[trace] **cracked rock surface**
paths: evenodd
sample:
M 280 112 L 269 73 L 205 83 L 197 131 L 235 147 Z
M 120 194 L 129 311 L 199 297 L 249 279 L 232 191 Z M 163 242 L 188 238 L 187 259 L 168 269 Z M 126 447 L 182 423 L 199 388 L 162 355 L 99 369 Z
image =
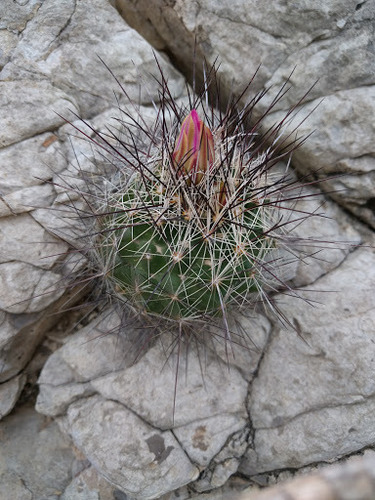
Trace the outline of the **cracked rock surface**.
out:
M 0 495 L 5 500 L 21 499 L 104 500 L 147 499 L 172 500 L 232 498 L 248 484 L 268 484 L 275 477 L 372 448 L 375 438 L 375 307 L 374 204 L 374 113 L 375 109 L 374 4 L 369 1 L 288 2 L 276 1 L 271 5 L 256 1 L 182 0 L 38 0 L 20 1 L 4 0 L 0 6 L 0 347 Z M 165 357 L 174 333 L 159 338 L 133 365 L 134 339 L 143 334 L 141 326 L 129 325 L 124 335 L 102 335 L 117 326 L 120 317 L 110 308 L 99 317 L 89 316 L 83 329 L 72 328 L 79 316 L 57 312 L 82 299 L 84 292 L 67 290 L 61 276 L 85 263 L 66 253 L 80 230 L 58 214 L 65 204 L 81 207 L 79 193 L 67 195 L 62 179 L 73 179 L 78 191 L 82 180 L 74 176 L 78 168 L 91 173 L 92 146 L 78 138 L 63 116 L 76 121 L 77 114 L 102 129 L 116 116 L 115 83 L 98 56 L 104 60 L 125 87 L 130 98 L 143 106 L 145 117 L 152 115 L 158 88 L 149 72 L 157 74 L 151 46 L 166 53 L 187 76 L 191 75 L 194 36 L 197 40 L 197 79 L 203 54 L 211 63 L 218 55 L 223 85 L 238 94 L 262 63 L 252 91 L 272 86 L 262 105 L 266 106 L 288 77 L 291 90 L 267 118 L 266 126 L 275 122 L 319 78 L 296 122 L 322 102 L 301 126 L 301 135 L 315 132 L 292 157 L 299 175 L 333 176 L 321 185 L 328 195 L 300 200 L 296 209 L 321 214 L 294 228 L 297 235 L 333 242 L 313 255 L 310 247 L 296 244 L 292 251 L 305 258 L 286 267 L 285 274 L 305 300 L 280 294 L 277 307 L 295 328 L 287 328 L 269 313 L 248 311 L 232 316 L 230 325 L 249 336 L 248 349 L 235 344 L 229 355 L 221 341 L 181 356 L 177 372 L 176 353 Z M 166 58 L 160 59 L 174 97 L 184 96 L 184 79 Z M 39 395 L 34 384 L 39 375 Z M 313 185 L 305 194 L 317 192 Z

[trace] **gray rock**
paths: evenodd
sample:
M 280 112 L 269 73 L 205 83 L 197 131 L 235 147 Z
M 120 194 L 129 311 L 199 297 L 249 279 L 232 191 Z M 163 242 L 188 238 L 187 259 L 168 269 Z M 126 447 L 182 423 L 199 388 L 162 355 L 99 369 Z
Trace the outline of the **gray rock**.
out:
M 287 124 L 286 129 L 290 131 L 300 122 L 299 134 L 305 136 L 314 132 L 301 149 L 296 151 L 294 155 L 295 164 L 301 172 L 306 173 L 316 172 L 319 177 L 329 177 L 319 185 L 323 189 L 330 192 L 330 196 L 341 204 L 367 220 L 370 224 L 374 225 L 374 221 L 371 206 L 372 193 L 368 186 L 372 179 L 374 169 L 373 146 L 372 138 L 375 133 L 375 129 L 372 118 L 375 106 L 375 86 L 369 86 L 339 91 L 325 97 L 322 103 L 319 98 L 307 103 L 295 118 Z M 283 118 L 284 112 L 280 111 L 271 114 L 265 121 L 267 127 Z M 300 123 L 309 113 L 312 113 L 305 122 Z M 345 174 L 341 176 L 336 174 Z
M 51 417 L 56 417 L 64 413 L 72 402 L 90 396 L 95 392 L 90 383 L 76 383 L 72 384 L 65 384 L 62 386 L 55 386 L 46 383 L 38 397 L 37 403 L 35 407 L 37 411 Z
M 54 174 L 55 175 L 66 167 L 66 161 L 62 153 L 62 145 L 55 134 L 48 133 L 44 133 L 5 148 L 0 149 L 0 159 L 2 167 L 2 175 L 0 181 L 0 192 L 3 195 L 32 186 L 41 184 L 46 181 L 51 180 Z
M 8 262 L 0 264 L 0 308 L 4 311 L 12 313 L 26 313 L 37 312 L 44 309 L 62 295 L 64 291 L 59 285 L 60 276 L 53 272 L 38 268 L 27 263 L 19 262 Z
M 45 330 L 59 317 L 55 312 L 68 301 L 70 307 L 83 293 L 66 293 L 67 281 L 61 281 L 62 275 L 83 269 L 85 262 L 74 253 L 67 253 L 67 245 L 55 236 L 76 244 L 75 238 L 82 235 L 82 227 L 68 218 L 83 206 L 81 200 L 77 200 L 75 207 L 67 208 L 71 201 L 61 180 L 63 170 L 66 180 L 69 174 L 68 162 L 75 158 L 70 148 L 73 141 L 66 134 L 67 126 L 63 116 L 68 118 L 79 114 L 90 118 L 116 104 L 112 89 L 121 90 L 106 68 L 98 59 L 99 54 L 127 87 L 129 97 L 139 100 L 139 66 L 146 72 L 158 73 L 151 48 L 139 35 L 127 26 L 107 1 L 77 2 L 71 0 L 15 2 L 5 0 L 0 7 L 0 38 L 1 42 L 0 101 L 3 113 L 1 119 L 0 159 L 2 175 L 0 181 L 0 310 L 5 319 L 0 331 L 0 380 L 5 381 L 19 373 L 30 359 Z M 161 56 L 161 63 L 176 96 L 182 93 L 184 79 Z M 139 102 L 152 104 L 158 97 L 153 77 L 147 74 L 143 93 Z M 80 389 L 76 386 L 71 390 L 70 399 L 91 393 L 89 388 Z M 87 159 L 82 148 L 81 160 Z M 60 405 L 65 409 L 63 397 Z
M 167 365 L 165 361 L 165 346 L 158 344 L 147 352 L 140 362 L 122 371 L 110 374 L 92 381 L 93 387 L 104 397 L 120 402 L 148 422 L 158 428 L 165 429 L 181 426 L 210 417 L 226 414 L 237 414 L 244 417 L 244 404 L 247 392 L 247 383 L 234 367 L 229 368 L 225 363 L 219 363 L 217 358 L 202 349 L 198 354 L 193 350 L 187 354 L 181 352 L 177 371 L 177 354 L 176 350 L 169 356 Z M 174 402 L 174 392 L 177 388 L 176 399 Z
M 211 461 L 222 449 L 232 435 L 245 428 L 247 424 L 247 420 L 243 417 L 236 415 L 224 414 L 204 419 L 176 428 L 174 433 L 191 460 L 196 464 L 204 467 L 208 465 Z
M 0 103 L 3 113 L 0 122 L 2 133 L 0 141 L 0 146 L 3 147 L 44 132 L 55 129 L 62 125 L 64 121 L 57 113 L 61 115 L 66 114 L 68 109 L 74 109 L 78 114 L 78 109 L 72 98 L 46 80 L 42 80 L 38 81 L 25 79 L 16 81 L 0 81 Z
M 227 342 L 223 341 L 223 328 L 211 328 L 211 335 L 217 335 L 216 341 L 212 346 L 215 353 L 223 361 L 228 365 L 230 371 L 232 366 L 237 368 L 245 380 L 251 381 L 258 367 L 258 364 L 268 340 L 271 329 L 271 324 L 265 315 L 255 311 L 242 310 L 233 312 L 228 315 L 228 322 L 232 337 L 232 342 Z
M 249 431 L 249 424 L 246 426 L 229 436 L 225 445 L 215 457 L 211 464 L 194 484 L 194 488 L 198 491 L 212 490 L 214 488 L 219 488 L 225 485 L 231 476 L 237 472 L 240 462 L 242 456 L 248 447 Z
M 127 500 L 127 496 L 105 480 L 93 467 L 88 467 L 75 477 L 73 479 L 60 497 L 60 500 Z
M 31 0 L 27 2 L 23 1 L 19 2 L 14 2 L 11 0 L 4 0 L 0 6 L 0 28 L 2 29 L 6 28 L 18 35 L 24 30 L 27 25 L 28 21 L 32 19 L 35 14 L 38 10 L 41 4 L 41 0 Z
M 20 263 L 30 264 L 37 268 L 44 269 L 51 269 L 67 250 L 67 245 L 52 236 L 27 213 L 22 215 L 5 217 L 0 219 L 0 236 L 1 240 L 0 255 L 0 263 L 3 264 L 8 262 L 17 261 Z M 44 190 L 43 186 L 36 186 L 34 187 L 25 189 L 31 189 Z M 51 186 L 46 186 L 48 191 Z M 26 280 L 26 273 L 23 280 Z M 34 198 L 34 202 L 39 198 Z
M 202 347 L 198 354 L 192 347 L 187 355 L 181 352 L 175 410 L 174 403 L 175 378 L 176 374 L 175 353 L 170 356 L 166 365 L 165 350 L 171 338 L 164 338 L 163 347 L 159 342 L 152 348 L 134 365 L 130 365 L 124 353 L 132 349 L 132 342 L 142 346 L 142 338 L 135 339 L 143 333 L 139 328 L 127 327 L 127 336 L 102 333 L 116 329 L 119 319 L 116 315 L 107 313 L 74 335 L 58 350 L 47 361 L 39 378 L 40 390 L 36 406 L 37 410 L 47 415 L 62 417 L 63 427 L 73 438 L 76 444 L 106 479 L 138 498 L 151 498 L 154 493 L 135 489 L 142 474 L 148 474 L 148 470 L 142 457 L 137 475 L 131 478 L 126 471 L 110 459 L 105 442 L 110 436 L 117 440 L 116 430 L 108 430 L 108 438 L 97 427 L 103 419 L 104 411 L 110 420 L 111 412 L 104 409 L 110 404 L 115 416 L 119 412 L 123 421 L 130 419 L 131 427 L 124 426 L 122 432 L 123 440 L 128 444 L 129 460 L 139 460 L 133 455 L 139 446 L 134 444 L 145 425 L 150 429 L 162 429 L 162 435 L 176 436 L 182 453 L 175 457 L 176 467 L 183 471 L 183 477 L 174 480 L 174 471 L 168 481 L 164 476 L 165 489 L 158 491 L 159 496 L 194 480 L 199 471 L 209 467 L 204 481 L 199 484 L 200 492 L 220 486 L 236 471 L 239 463 L 238 457 L 242 455 L 247 445 L 247 416 L 245 406 L 248 384 L 235 367 L 223 362 L 207 348 Z M 249 361 L 249 372 L 254 371 L 262 350 L 254 352 L 250 350 L 237 363 L 245 373 L 245 360 Z M 269 328 L 265 319 L 258 317 L 260 333 L 253 329 L 254 337 L 263 348 Z M 154 471 L 152 482 L 156 488 L 164 473 L 162 468 Z M 186 472 L 186 456 L 200 469 L 193 466 L 194 474 Z M 88 435 L 84 439 L 80 437 L 83 424 Z M 110 447 L 122 446 L 121 440 L 118 445 L 111 443 Z M 188 361 L 187 379 L 185 365 Z M 100 396 L 89 397 L 98 392 Z
M 375 429 L 369 416 L 373 410 L 375 390 L 371 367 L 375 353 L 373 338 L 375 331 L 375 320 L 373 295 L 368 293 L 375 283 L 374 252 L 362 248 L 350 254 L 340 267 L 323 277 L 303 293 L 303 297 L 314 299 L 318 293 L 324 295 L 324 304 L 314 307 L 284 297 L 280 306 L 283 313 L 296 328 L 296 333 L 281 329 L 274 335 L 261 364 L 258 375 L 253 383 L 249 406 L 250 415 L 255 429 L 254 450 L 250 450 L 242 470 L 250 474 L 281 468 L 295 468 L 320 460 L 331 460 L 348 453 L 353 452 L 371 443 Z
M 43 338 L 46 331 L 52 327 L 61 316 L 55 312 L 61 308 L 66 309 L 67 304 L 71 304 L 82 298 L 82 293 L 77 288 L 65 293 L 56 301 L 39 313 L 20 314 L 2 313 L 0 317 L 1 324 L 0 333 L 0 382 L 6 381 L 18 374 L 30 360 L 37 346 Z
M 29 22 L 17 47 L 12 54 L 12 60 L 3 71 L 6 77 L 26 78 L 27 74 L 39 74 L 41 78 L 48 79 L 56 87 L 65 91 L 77 105 L 81 113 L 86 116 L 97 114 L 107 108 L 109 103 L 113 103 L 113 88 L 120 91 L 116 83 L 108 85 L 111 75 L 99 59 L 100 56 L 122 82 L 126 81 L 126 90 L 130 98 L 136 101 L 139 99 L 139 69 L 141 65 L 144 77 L 141 101 L 150 103 L 158 98 L 153 78 L 149 73 L 157 74 L 154 58 L 149 46 L 136 32 L 125 25 L 110 3 L 97 0 L 90 2 L 90 16 L 85 2 L 76 3 L 72 0 L 63 0 L 57 4 L 52 0 L 43 3 L 33 19 Z M 163 61 L 163 67 L 170 80 L 173 94 L 177 97 L 182 92 L 184 84 L 182 79 L 172 67 Z M 100 19 L 100 22 L 91 23 L 93 18 Z M 62 114 L 66 117 L 68 106 Z M 35 30 L 39 32 L 35 38 Z
M 288 230 L 285 240 L 289 259 L 295 260 L 296 268 L 294 273 L 289 279 L 293 281 L 294 286 L 301 287 L 312 283 L 338 266 L 352 250 L 362 243 L 362 237 L 354 223 L 353 219 L 349 217 L 334 203 L 321 194 L 317 189 L 307 188 L 300 189 L 298 185 L 294 191 L 288 192 L 287 196 L 297 196 L 302 193 L 303 198 L 292 204 L 294 212 L 287 215 L 289 223 Z
M 181 355 L 177 378 L 175 354 L 165 359 L 174 337 L 165 337 L 132 366 L 130 362 L 147 334 L 142 328 L 124 325 L 126 335 L 104 335 L 118 326 L 116 315 L 100 318 L 72 336 L 48 359 L 40 376 L 37 410 L 56 417 L 81 451 L 79 465 L 73 465 L 72 444 L 58 433 L 61 445 L 50 439 L 50 450 L 45 452 L 32 422 L 42 422 L 34 413 L 26 413 L 27 440 L 20 419 L 6 429 L 6 447 L 1 447 L 0 495 L 13 487 L 12 498 L 125 498 L 155 498 L 179 487 L 181 498 L 195 497 L 184 485 L 190 482 L 197 492 L 220 487 L 235 473 L 243 456 L 241 471 L 246 476 L 288 467 L 299 467 L 317 460 L 331 460 L 372 444 L 374 437 L 373 415 L 375 392 L 372 373 L 374 319 L 372 298 L 374 259 L 368 248 L 348 254 L 361 238 L 348 217 L 330 202 L 322 208 L 306 199 L 298 209 L 322 212 L 323 217 L 312 218 L 296 228 L 298 236 L 338 241 L 333 249 L 320 249 L 315 258 L 306 255 L 314 251 L 307 241 L 293 246 L 296 255 L 305 254 L 305 265 L 299 262 L 287 273 L 296 286 L 310 285 L 302 297 L 321 304 L 315 308 L 293 297 L 279 296 L 278 306 L 303 338 L 261 313 L 233 315 L 230 326 L 237 334 L 228 350 L 220 340 L 220 328 L 214 346 Z M 147 71 L 156 72 L 150 45 L 124 23 L 111 5 L 115 3 L 141 30 L 182 67 L 191 67 L 195 33 L 201 45 L 197 52 L 198 77 L 203 50 L 210 62 L 219 54 L 224 86 L 238 92 L 262 62 L 254 89 L 274 84 L 264 102 L 265 107 L 288 77 L 296 61 L 297 67 L 290 80 L 292 87 L 284 102 L 276 105 L 266 125 L 280 118 L 319 75 L 321 81 L 310 94 L 306 113 L 325 95 L 325 101 L 301 127 L 301 133 L 316 132 L 292 158 L 302 174 L 320 168 L 319 175 L 344 172 L 346 177 L 329 179 L 322 186 L 327 191 L 345 186 L 346 192 L 329 195 L 357 215 L 373 224 L 373 99 L 373 60 L 369 45 L 372 39 L 373 4 L 331 0 L 318 6 L 304 1 L 296 7 L 277 0 L 271 9 L 261 2 L 201 0 L 197 2 L 154 0 L 150 2 L 49 0 L 16 3 L 6 0 L 0 8 L 0 19 L 6 19 L 9 30 L 0 30 L 0 55 L 3 105 L 0 195 L 0 230 L 3 244 L 0 251 L 0 363 L 2 390 L 12 389 L 4 402 L 9 410 L 20 387 L 11 378 L 19 375 L 67 297 L 54 285 L 63 273 L 85 265 L 73 254 L 61 261 L 66 248 L 51 234 L 73 242 L 82 229 L 69 217 L 82 207 L 76 173 L 91 175 L 97 157 L 90 143 L 77 138 L 72 125 L 66 124 L 54 111 L 76 121 L 69 108 L 102 130 L 113 118 L 113 88 L 122 93 L 97 57 L 98 53 L 119 78 L 132 100 L 141 103 L 144 115 L 154 114 L 152 102 L 158 100 L 157 86 Z M 175 96 L 183 95 L 183 79 L 162 59 L 161 64 Z M 39 469 L 46 471 L 46 483 L 37 484 L 29 463 L 37 451 L 45 455 Z M 139 97 L 139 68 L 146 72 Z M 74 182 L 77 193 L 67 194 L 66 183 Z M 202 499 L 219 498 L 216 492 L 195 496 Z M 17 414 L 6 417 L 0 425 L 11 421 Z M 43 295 L 51 286 L 54 296 Z M 52 190 L 48 183 L 52 178 L 56 184 Z M 17 467 L 12 457 L 21 456 Z
M 152 427 L 122 405 L 112 401 L 107 401 L 97 396 L 70 405 L 67 416 L 70 432 L 74 441 L 84 452 L 94 466 L 99 469 L 106 479 L 119 488 L 135 498 L 146 499 L 158 498 L 162 494 L 182 486 L 197 478 L 199 470 L 191 464 L 183 450 L 170 431 L 161 432 L 157 429 Z
M 3 202 L 5 206 L 5 210 L 0 208 L 0 217 L 28 212 L 36 208 L 43 207 L 49 207 L 54 199 L 55 197 L 53 187 L 49 184 L 41 186 L 33 186 L 16 191 L 3 197 Z
M 58 425 L 47 418 L 37 414 L 31 406 L 21 406 L 13 414 L 9 415 L 0 422 L 1 441 L 0 456 L 0 495 L 3 500 L 26 500 L 47 498 L 51 500 L 57 499 L 71 480 L 73 465 L 76 461 L 71 445 L 70 440 L 59 431 Z
M 26 381 L 26 376 L 20 375 L 8 381 L 0 384 L 0 420 L 8 414 L 13 408 L 23 388 Z

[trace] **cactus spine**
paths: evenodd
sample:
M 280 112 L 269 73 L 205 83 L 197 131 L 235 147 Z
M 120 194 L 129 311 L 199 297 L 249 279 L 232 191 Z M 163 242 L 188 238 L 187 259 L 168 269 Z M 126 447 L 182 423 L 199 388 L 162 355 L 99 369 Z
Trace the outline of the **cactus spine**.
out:
M 175 322 L 181 326 L 196 321 L 209 322 L 220 315 L 226 324 L 227 308 L 243 306 L 268 296 L 263 287 L 269 276 L 278 278 L 269 252 L 278 246 L 285 222 L 280 214 L 285 197 L 282 189 L 293 184 L 285 175 L 273 176 L 272 167 L 281 160 L 287 159 L 299 142 L 280 139 L 283 120 L 264 133 L 260 131 L 260 119 L 253 128 L 248 129 L 254 106 L 261 96 L 256 97 L 242 110 L 238 111 L 238 101 L 231 102 L 223 113 L 207 105 L 207 81 L 203 92 L 195 100 L 190 96 L 188 106 L 178 106 L 171 98 L 166 82 L 161 79 L 161 107 L 152 126 L 147 126 L 140 115 L 132 120 L 131 127 L 125 125 L 125 139 L 116 129 L 102 134 L 84 122 L 94 133 L 93 141 L 103 149 L 116 169 L 111 185 L 113 189 L 94 193 L 94 205 L 101 198 L 101 206 L 92 213 L 100 227 L 95 230 L 95 260 L 109 284 L 109 293 L 127 304 L 138 315 Z M 209 78 L 217 78 L 213 69 Z M 280 97 L 281 91 L 269 110 Z
M 112 254 L 112 269 L 109 277 L 114 280 L 116 292 L 125 297 L 135 311 L 169 320 L 190 321 L 225 314 L 227 306 L 242 306 L 261 286 L 262 263 L 266 252 L 276 244 L 269 235 L 272 212 L 267 194 L 269 187 L 265 182 L 268 166 L 267 155 L 259 153 L 252 155 L 251 148 L 252 135 L 243 137 L 242 128 L 230 136 L 226 127 L 209 129 L 199 117 L 196 110 L 192 109 L 183 122 L 177 139 L 166 141 L 147 166 L 134 173 L 123 192 L 116 193 L 109 202 L 113 214 L 105 219 L 106 233 L 101 245 Z

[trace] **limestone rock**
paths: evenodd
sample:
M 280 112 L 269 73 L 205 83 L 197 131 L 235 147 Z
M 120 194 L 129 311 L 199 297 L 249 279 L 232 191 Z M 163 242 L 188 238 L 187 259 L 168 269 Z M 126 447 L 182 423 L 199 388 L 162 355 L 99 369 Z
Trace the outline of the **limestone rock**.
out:
M 149 499 L 156 498 L 165 493 L 192 481 L 198 476 L 198 469 L 191 464 L 186 455 L 170 431 L 161 432 L 152 427 L 122 405 L 111 401 L 107 401 L 100 397 L 95 396 L 73 404 L 69 408 L 67 417 L 71 434 L 75 443 L 81 448 L 89 459 L 111 483 L 136 498 Z M 97 445 L 99 438 L 100 446 Z
M 9 262 L 0 264 L 0 308 L 4 311 L 12 313 L 30 313 L 40 311 L 52 303 L 64 293 L 58 285 L 59 275 L 52 272 L 36 268 L 29 264 L 21 262 Z
M 2 167 L 2 175 L 0 179 L 0 191 L 2 195 L 21 190 L 25 188 L 41 184 L 46 181 L 51 180 L 53 176 L 66 167 L 66 161 L 63 155 L 62 146 L 56 135 L 48 132 L 25 140 L 0 150 L 0 159 Z
M 17 261 L 21 263 L 28 264 L 40 269 L 51 269 L 61 257 L 67 249 L 67 245 L 52 236 L 28 214 L 22 214 L 23 215 L 5 217 L 0 219 L 0 236 L 1 240 L 0 255 L 0 263 L 6 263 L 12 261 Z M 42 189 L 42 186 L 34 186 L 38 189 Z M 26 273 L 22 281 L 26 281 Z M 34 197 L 34 202 L 39 199 Z M 50 187 L 46 185 L 48 192 Z
M 361 249 L 350 254 L 341 266 L 316 282 L 303 294 L 305 298 L 312 297 L 321 290 L 325 298 L 324 303 L 315 308 L 301 302 L 296 302 L 285 297 L 280 307 L 283 313 L 296 327 L 296 332 L 280 330 L 273 338 L 254 381 L 249 404 L 249 409 L 255 431 L 254 450 L 249 450 L 243 469 L 249 475 L 273 469 L 300 467 L 314 461 L 333 459 L 360 449 L 370 443 L 375 430 L 369 418 L 373 410 L 375 391 L 372 368 L 375 351 L 373 340 L 375 332 L 375 322 L 373 294 L 368 294 L 375 282 L 375 255 L 371 250 Z
M 60 500 L 127 500 L 125 494 L 106 481 L 103 477 L 99 475 L 94 467 L 88 467 L 80 473 L 76 475 L 60 497 Z
M 26 381 L 26 376 L 21 375 L 1 384 L 0 385 L 0 420 L 8 414 L 13 408 L 23 388 Z
M 76 458 L 72 449 L 70 440 L 62 434 L 56 423 L 36 413 L 32 407 L 26 405 L 20 407 L 12 414 L 4 418 L 0 423 L 1 438 L 0 457 L 0 497 L 5 500 L 16 499 L 28 500 L 46 498 L 53 500 L 57 499 L 71 480 L 73 467 L 76 462 Z
M 126 334 L 103 334 L 107 331 L 115 330 L 119 319 L 116 314 L 108 312 L 73 336 L 48 359 L 39 378 L 40 390 L 36 407 L 41 413 L 60 417 L 64 429 L 104 477 L 124 491 L 137 498 L 152 498 L 157 490 L 159 496 L 196 479 L 199 470 L 207 470 L 205 481 L 200 483 L 200 491 L 220 487 L 237 469 L 240 457 L 247 446 L 248 426 L 245 404 L 248 383 L 234 366 L 229 366 L 203 346 L 198 354 L 192 347 L 189 353 L 181 354 L 177 382 L 176 405 L 174 409 L 174 395 L 176 375 L 175 352 L 165 365 L 165 348 L 172 339 L 165 338 L 162 346 L 159 342 L 132 366 L 124 354 L 133 348 L 132 343 L 142 345 L 142 330 L 128 325 Z M 136 475 L 129 477 L 126 464 L 120 467 L 119 458 L 111 458 L 110 448 L 115 455 L 127 457 L 127 452 L 115 450 L 127 442 L 129 457 L 123 460 L 138 461 L 133 452 L 139 449 L 138 441 L 147 429 L 163 436 L 175 436 L 177 441 L 167 445 L 179 448 L 174 460 L 182 475 L 176 478 L 174 468 L 164 480 L 163 490 L 159 485 L 165 469 L 155 469 L 152 479 L 154 490 L 149 485 L 142 493 L 140 489 L 141 476 L 145 475 L 145 487 L 151 481 L 142 450 Z M 122 423 L 122 439 L 116 445 L 118 434 L 114 427 L 118 418 Z M 107 430 L 97 427 L 104 417 L 111 420 Z M 261 351 L 254 353 L 250 351 L 244 360 L 255 356 L 253 363 L 261 356 Z M 257 335 L 254 328 L 254 338 L 267 340 L 265 333 Z M 256 366 L 249 364 L 248 380 Z M 115 442 L 107 443 L 110 437 Z
M 118 401 L 158 428 L 167 429 L 173 425 L 177 427 L 210 417 L 228 413 L 236 415 L 244 416 L 244 402 L 247 391 L 247 383 L 240 375 L 235 368 L 228 369 L 227 365 L 218 363 L 215 358 L 206 353 L 205 365 L 201 368 L 199 362 L 203 353 L 186 355 L 182 354 L 179 361 L 179 373 L 176 375 L 176 352 L 170 355 L 170 363 L 162 368 L 164 364 L 165 353 L 160 345 L 148 351 L 139 363 L 123 371 L 113 373 L 95 380 L 91 383 L 103 397 Z M 177 393 L 174 410 L 174 395 L 176 377 L 177 375 Z M 145 385 L 144 380 L 153 380 Z M 188 372 L 185 380 L 185 368 Z
M 0 123 L 2 133 L 0 142 L 0 146 L 5 147 L 23 139 L 27 139 L 37 134 L 56 128 L 65 122 L 57 113 L 63 115 L 70 108 L 74 109 L 78 114 L 78 109 L 76 105 L 69 96 L 62 91 L 53 86 L 50 82 L 43 80 L 37 81 L 24 79 L 26 80 L 14 80 L 0 81 L 0 104 L 3 111 Z
M 125 336 L 117 332 L 119 318 L 110 312 L 68 338 L 46 363 L 39 378 L 38 412 L 57 418 L 62 429 L 73 437 L 74 445 L 52 424 L 29 409 L 9 415 L 1 421 L 0 496 L 12 489 L 13 498 L 115 498 L 216 499 L 219 492 L 203 493 L 222 486 L 240 467 L 243 478 L 323 460 L 330 461 L 373 444 L 375 433 L 373 421 L 375 390 L 373 380 L 374 292 L 374 255 L 368 247 L 354 251 L 350 244 L 371 241 L 333 202 L 305 199 L 298 209 L 322 214 L 295 227 L 301 237 L 337 241 L 335 249 L 318 248 L 315 256 L 311 246 L 296 243 L 292 252 L 304 255 L 305 265 L 299 262 L 289 273 L 295 286 L 307 286 L 300 300 L 284 294 L 277 297 L 280 310 L 296 329 L 294 333 L 269 314 L 246 311 L 232 316 L 230 326 L 240 336 L 227 351 L 217 330 L 215 347 L 182 353 L 177 375 L 176 356 L 168 351 L 175 337 L 163 337 L 141 358 L 139 348 L 147 337 L 147 328 L 124 324 Z M 283 101 L 276 104 L 265 126 L 281 118 L 319 76 L 320 80 L 308 97 L 305 115 L 325 96 L 325 100 L 301 126 L 301 134 L 317 130 L 292 157 L 301 174 L 346 174 L 326 181 L 320 186 L 328 192 L 345 187 L 345 193 L 328 193 L 333 199 L 373 225 L 374 125 L 374 76 L 372 51 L 374 4 L 332 0 L 311 6 L 311 2 L 287 3 L 278 0 L 271 6 L 261 2 L 203 0 L 195 1 L 55 0 L 21 2 L 3 1 L 0 12 L 0 34 L 1 124 L 0 243 L 0 391 L 6 391 L 0 412 L 10 411 L 24 380 L 21 373 L 47 328 L 58 318 L 53 314 L 70 299 L 57 284 L 62 274 L 85 265 L 74 253 L 64 258 L 67 246 L 56 237 L 74 243 L 81 230 L 68 218 L 83 207 L 76 174 L 91 175 L 95 153 L 90 143 L 76 137 L 77 114 L 102 130 L 114 116 L 113 88 L 122 107 L 127 100 L 97 55 L 101 57 L 119 79 L 131 100 L 141 105 L 145 117 L 154 113 L 152 103 L 159 98 L 153 75 L 158 74 L 150 46 L 122 20 L 112 5 L 116 4 L 126 18 L 188 73 L 192 66 L 194 36 L 199 41 L 196 57 L 198 82 L 203 54 L 212 62 L 219 55 L 224 95 L 229 87 L 237 95 L 262 62 L 252 90 L 243 97 L 272 84 L 260 113 L 288 78 L 292 88 Z M 174 96 L 183 95 L 184 79 L 160 55 L 160 61 Z M 41 480 L 28 465 L 41 455 L 37 467 L 46 472 Z M 75 194 L 67 195 L 66 182 L 77 182 Z M 297 122 L 305 117 L 298 106 Z M 73 121 L 68 125 L 59 114 Z M 143 89 L 139 95 L 139 73 Z
M 246 427 L 247 423 L 245 418 L 229 414 L 224 414 L 204 419 L 182 426 L 176 428 L 174 432 L 179 441 L 192 461 L 198 465 L 203 466 L 207 466 L 211 461 L 222 449 L 230 437 Z

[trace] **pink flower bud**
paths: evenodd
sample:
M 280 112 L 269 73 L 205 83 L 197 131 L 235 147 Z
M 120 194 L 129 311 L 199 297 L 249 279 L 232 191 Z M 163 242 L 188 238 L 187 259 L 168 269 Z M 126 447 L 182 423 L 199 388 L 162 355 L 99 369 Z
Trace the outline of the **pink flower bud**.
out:
M 194 108 L 184 120 L 181 126 L 181 130 L 176 142 L 172 157 L 174 166 L 177 172 L 184 175 L 188 178 L 189 183 L 198 184 L 206 171 L 212 168 L 214 161 L 214 142 L 211 130 L 200 119 Z

